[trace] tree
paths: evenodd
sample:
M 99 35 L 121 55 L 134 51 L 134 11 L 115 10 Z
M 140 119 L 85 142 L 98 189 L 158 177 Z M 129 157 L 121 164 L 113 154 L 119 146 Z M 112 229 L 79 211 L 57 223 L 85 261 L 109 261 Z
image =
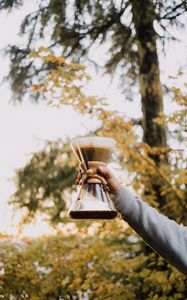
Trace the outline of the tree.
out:
M 114 1 L 97 1 L 97 5 L 93 7 L 92 2 L 75 1 L 75 7 L 80 7 L 75 14 L 75 19 L 70 20 L 60 27 L 63 32 L 60 42 L 54 39 L 54 45 L 62 45 L 62 39 L 65 35 L 66 43 L 63 47 L 64 53 L 68 55 L 75 53 L 77 58 L 81 55 L 79 51 L 86 53 L 83 41 L 89 35 L 92 42 L 98 38 L 103 42 L 107 39 L 107 35 L 113 31 L 114 35 L 112 41 L 116 41 L 116 46 L 111 48 L 113 54 L 111 58 L 116 58 L 115 49 L 122 39 L 121 33 L 117 34 L 117 30 L 124 26 L 121 20 L 122 16 L 122 7 L 127 14 L 127 9 L 132 9 L 133 15 L 130 36 L 135 38 L 130 45 L 134 59 L 133 63 L 135 75 L 139 74 L 141 84 L 142 100 L 146 106 L 144 114 L 144 126 L 150 125 L 149 129 L 154 128 L 150 141 L 146 140 L 146 132 L 144 128 L 144 140 L 149 143 L 139 143 L 140 138 L 135 133 L 133 123 L 114 112 L 109 111 L 95 97 L 87 98 L 81 94 L 81 88 L 77 90 L 74 85 L 68 86 L 68 97 L 56 97 L 57 103 L 69 103 L 82 112 L 93 113 L 97 116 L 101 126 L 96 127 L 96 134 L 114 137 L 118 143 L 117 159 L 128 171 L 131 182 L 135 189 L 139 191 L 150 204 L 158 207 L 158 194 L 149 179 L 154 177 L 154 184 L 159 187 L 159 195 L 167 196 L 168 201 L 160 203 L 161 211 L 180 222 L 186 223 L 186 185 L 185 158 L 184 151 L 179 151 L 172 148 L 173 144 L 169 147 L 165 147 L 163 128 L 170 122 L 177 122 L 177 134 L 186 130 L 186 96 L 180 89 L 174 89 L 175 98 L 182 107 L 179 111 L 170 116 L 159 116 L 158 110 L 162 112 L 162 101 L 159 77 L 158 59 L 156 51 L 156 38 L 152 22 L 158 18 L 158 14 L 153 15 L 153 10 L 163 12 L 164 5 L 160 0 L 154 8 L 151 1 L 146 2 L 149 14 L 142 11 L 143 27 L 147 37 L 142 40 L 141 33 L 140 20 L 136 14 L 138 9 L 141 10 L 138 3 L 134 1 L 122 1 L 122 5 L 118 6 Z M 73 290 L 73 296 L 79 285 L 83 291 L 93 289 L 92 283 L 87 282 L 87 273 L 93 278 L 98 276 L 106 279 L 105 283 L 112 290 L 111 294 L 105 294 L 105 291 L 95 291 L 92 297 L 104 296 L 111 297 L 115 283 L 120 286 L 120 281 L 127 286 L 132 293 L 129 297 L 136 299 L 161 299 L 166 297 L 183 299 L 185 294 L 185 279 L 164 262 L 151 252 L 138 239 L 135 246 L 132 241 L 135 237 L 134 233 L 130 230 L 128 242 L 124 236 L 117 246 L 124 244 L 128 262 L 117 258 L 117 264 L 107 266 L 107 272 L 100 267 L 98 274 L 85 272 L 85 263 L 80 267 L 77 263 L 82 252 L 76 249 L 75 262 L 71 270 L 80 270 L 82 282 L 73 277 Z M 12 198 L 13 202 L 28 209 L 29 213 L 43 210 L 49 214 L 52 220 L 62 221 L 64 207 L 58 205 L 72 181 L 74 172 L 74 165 L 68 165 L 68 160 L 64 160 L 64 171 L 55 162 L 54 156 L 60 157 L 60 151 L 58 146 L 51 145 L 50 151 L 36 154 L 26 167 L 18 172 L 17 184 L 18 190 Z M 17 54 L 12 56 L 15 68 L 13 74 L 18 67 L 23 80 L 26 71 L 27 78 L 26 85 L 19 85 L 20 92 L 33 83 L 33 74 L 38 73 L 40 82 L 34 85 L 35 92 L 42 92 L 56 96 L 56 92 L 64 88 L 68 82 L 59 76 L 66 70 L 66 60 L 60 63 L 61 56 L 57 58 L 47 55 L 43 57 L 43 64 L 35 65 L 32 59 L 27 66 L 27 56 L 30 52 L 31 44 L 27 53 L 16 48 Z M 104 242 L 104 229 L 99 237 L 103 243 L 101 248 L 112 252 L 116 240 L 117 230 L 109 224 L 101 223 L 103 228 L 110 234 L 106 243 Z M 183 13 L 186 8 L 184 2 L 177 6 L 173 0 L 167 7 L 165 17 L 175 22 L 178 15 Z M 58 18 L 60 9 L 59 5 L 66 2 L 53 1 L 54 6 L 50 3 L 49 7 L 43 10 L 47 12 L 55 12 L 55 31 L 60 23 Z M 151 101 L 154 112 L 149 119 L 145 119 L 145 115 L 150 116 L 150 112 L 147 105 L 151 90 L 159 105 Z M 87 12 L 89 16 L 89 11 L 93 18 L 89 25 L 80 17 Z M 91 244 L 96 254 L 99 240 L 92 239 Z M 66 169 L 68 175 L 66 186 L 61 179 Z M 128 38 L 121 46 L 120 50 L 126 59 L 131 57 L 125 56 L 126 52 L 122 52 L 122 45 L 127 46 Z M 51 209 L 47 207 L 48 195 L 52 201 Z M 93 27 L 104 29 L 97 35 Z M 86 232 L 86 224 L 81 223 L 81 231 Z M 124 268 L 117 269 L 118 265 L 125 267 L 126 275 L 124 283 Z M 165 162 L 166 154 L 170 165 L 169 169 Z M 106 66 L 110 68 L 115 65 L 108 62 Z M 98 261 L 107 261 L 100 255 Z M 138 48 L 134 46 L 134 40 L 138 41 Z M 106 17 L 104 21 L 99 22 L 102 16 Z M 44 28 L 49 19 L 46 18 L 44 24 Z M 57 297 L 53 292 L 49 297 Z M 120 65 L 123 61 L 119 60 L 116 65 Z M 185 134 L 177 135 L 183 139 Z M 76 95 L 70 94 L 76 89 Z M 67 69 L 70 70 L 74 66 L 70 65 Z M 157 136 L 156 129 L 158 134 L 158 141 L 154 140 Z M 86 260 L 90 253 L 85 253 Z M 68 152 L 63 141 L 64 150 Z M 71 271 L 67 277 L 74 275 Z M 53 188 L 49 190 L 48 183 Z M 84 246 L 87 240 L 82 240 Z M 109 285 L 113 279 L 114 285 Z M 114 232 L 114 239 L 110 238 Z M 147 62 L 148 69 L 147 71 L 145 61 Z M 182 279 L 179 287 L 179 278 Z M 65 281 L 64 286 L 70 283 Z M 129 235 L 127 230 L 124 235 Z M 130 240 L 130 246 L 126 247 Z M 113 277 L 107 277 L 109 273 Z M 123 287 L 121 294 L 124 295 Z M 6 275 L 4 281 L 7 282 Z M 172 284 L 167 284 L 170 280 Z M 145 5 L 144 1 L 140 2 Z M 75 79 L 75 75 L 71 79 Z M 149 124 L 147 120 L 151 120 Z
M 63 295 L 65 299 L 73 295 L 80 300 L 84 293 L 90 293 L 90 297 L 113 297 L 120 298 L 128 290 L 127 299 L 179 299 L 184 299 L 186 291 L 186 279 L 149 249 L 128 226 L 123 227 L 121 220 L 116 220 L 112 223 L 103 221 L 98 222 L 97 230 L 91 239 L 87 238 L 91 225 L 96 226 L 90 221 L 79 221 L 73 223 L 77 230 L 76 238 L 68 238 L 66 244 L 64 237 L 53 240 L 53 238 L 45 241 L 51 245 L 44 247 L 43 242 L 31 248 L 26 248 L 26 252 L 15 254 L 15 249 L 9 249 L 9 253 L 15 257 L 24 256 L 23 267 L 18 264 L 18 271 L 14 259 L 10 257 L 10 263 L 4 255 L 3 257 L 5 272 L 2 277 L 6 293 L 19 295 L 26 294 L 33 297 L 39 293 L 40 297 L 49 297 L 49 299 Z M 170 147 L 151 147 L 147 144 L 138 142 L 138 137 L 134 131 L 134 124 L 126 120 L 117 113 L 98 108 L 96 103 L 92 106 L 102 125 L 96 128 L 96 134 L 114 137 L 117 141 L 117 157 L 122 167 L 128 170 L 131 185 L 143 195 L 145 200 L 158 209 L 157 196 L 150 182 L 150 175 L 157 179 L 157 183 L 162 187 L 161 191 L 162 195 L 167 194 L 168 201 L 160 207 L 162 212 L 173 219 L 186 225 L 186 193 L 187 189 L 186 154 L 183 146 L 186 136 L 187 97 L 183 89 L 177 87 L 176 83 L 172 89 L 174 100 L 178 105 L 179 109 L 170 115 L 162 115 L 154 121 L 172 128 L 171 135 Z M 29 216 L 33 217 L 38 212 L 44 212 L 48 214 L 52 222 L 62 222 L 63 226 L 69 222 L 66 212 L 67 194 L 73 182 L 76 163 L 65 143 L 47 145 L 47 151 L 36 153 L 28 164 L 17 173 L 17 191 L 10 200 L 20 208 L 25 207 L 28 213 L 25 217 Z M 166 151 L 172 168 L 168 169 L 165 164 L 157 165 L 151 157 L 155 154 L 159 155 L 161 161 L 164 160 Z M 59 254 L 58 258 L 54 264 L 50 261 L 51 253 L 46 251 L 44 257 L 48 257 L 47 262 L 41 254 L 41 246 Z M 68 260 L 68 268 L 63 268 L 61 261 L 66 265 L 66 251 L 71 258 L 71 265 Z M 16 284 L 19 276 L 26 278 L 22 286 Z M 102 278 L 103 284 L 109 288 L 104 290 L 100 288 L 101 279 L 97 278 Z M 50 270 L 50 274 L 40 274 L 43 269 Z M 20 275 L 12 280 L 12 272 Z M 46 281 L 50 284 L 46 287 L 41 283 Z M 112 259 L 112 253 L 116 253 L 116 258 Z M 75 248 L 74 241 L 80 246 Z M 125 140 L 120 132 L 124 132 Z M 34 285 L 29 285 L 30 281 L 34 282 Z M 117 285 L 120 289 L 113 289 Z M 26 261 L 31 262 L 25 266 Z M 103 248 L 107 251 L 99 251 Z M 94 263 L 94 268 L 90 267 Z M 73 272 L 78 269 L 78 273 Z M 50 208 L 48 204 L 50 199 Z M 59 278 L 60 282 L 55 278 Z
M 112 74 L 117 69 L 121 68 L 122 72 L 123 84 L 129 77 L 128 86 L 131 81 L 132 85 L 138 78 L 140 88 L 143 116 L 142 122 L 144 134 L 144 141 L 151 146 L 166 146 L 166 130 L 164 126 L 153 122 L 154 118 L 159 116 L 163 109 L 163 97 L 162 88 L 159 77 L 160 73 L 157 50 L 156 41 L 170 38 L 177 39 L 169 33 L 169 29 L 174 25 L 183 26 L 180 20 L 180 16 L 186 12 L 187 8 L 186 1 L 182 0 L 178 1 L 146 0 L 137 1 L 131 0 L 127 0 L 115 1 L 111 0 L 103 1 L 78 1 L 51 0 L 47 1 L 40 1 L 36 10 L 26 16 L 22 23 L 19 34 L 27 36 L 27 42 L 24 48 L 12 44 L 7 50 L 10 56 L 11 62 L 11 67 L 9 77 L 11 81 L 11 85 L 15 98 L 15 94 L 20 101 L 22 95 L 26 92 L 33 82 L 33 75 L 42 76 L 52 65 L 38 67 L 27 60 L 27 56 L 33 49 L 36 40 L 44 38 L 46 33 L 50 38 L 49 47 L 54 49 L 58 47 L 67 56 L 72 56 L 78 60 L 87 57 L 92 45 L 96 43 L 103 44 L 109 42 L 109 57 L 105 64 L 106 71 Z M 11 1 L 7 0 L 0 3 L 0 9 L 12 9 L 23 6 L 23 1 Z M 156 22 L 162 33 L 156 32 L 154 25 Z M 158 156 L 154 159 L 159 163 Z
M 180 299 L 182 300 L 186 298 L 186 287 L 187 281 L 186 277 L 169 266 L 167 271 L 163 271 L 166 263 L 154 253 L 148 256 L 143 254 L 138 240 L 132 242 L 132 235 L 128 233 L 128 229 L 118 222 L 112 221 L 112 223 L 107 222 L 103 223 L 95 222 L 88 226 L 87 230 L 78 230 L 75 223 L 74 229 L 74 233 L 69 230 L 69 234 L 59 234 L 34 240 L 23 240 L 13 244 L 9 238 L 7 238 L 1 241 L 0 255 L 0 298 L 7 299 L 57 300 L 62 299 L 66 300 L 73 299 L 77 300 L 86 299 L 125 299 L 129 300 L 156 299 Z
M 73 156 L 68 144 L 64 144 L 61 140 L 55 143 L 49 142 L 43 150 L 34 154 L 30 162 L 22 169 L 18 170 L 16 182 L 17 190 L 14 194 L 11 201 L 14 205 L 16 207 L 20 209 L 26 209 L 23 220 L 28 222 L 39 212 L 49 215 L 52 222 L 57 223 L 65 219 L 62 215 L 67 206 L 68 201 L 67 200 L 68 196 L 67 191 L 72 191 L 72 186 L 75 180 L 77 171 L 75 158 Z
M 37 92 L 42 92 L 45 98 L 53 102 L 58 106 L 62 104 L 70 105 L 83 114 L 91 112 L 97 119 L 95 130 L 94 134 L 112 137 L 117 141 L 117 157 L 119 164 L 129 172 L 133 179 L 131 183 L 136 190 L 140 190 L 145 199 L 151 204 L 158 207 L 170 217 L 181 221 L 185 221 L 185 191 L 181 184 L 186 180 L 183 163 L 185 160 L 185 151 L 173 149 L 173 145 L 178 144 L 185 139 L 186 125 L 186 97 L 179 88 L 172 88 L 176 102 L 181 108 L 171 116 L 165 117 L 163 115 L 154 120 L 155 124 L 160 124 L 164 126 L 177 122 L 178 130 L 181 135 L 184 131 L 184 137 L 180 136 L 175 140 L 172 136 L 172 142 L 168 141 L 171 147 L 151 147 L 145 143 L 140 143 L 140 138 L 136 133 L 133 123 L 117 112 L 108 110 L 105 100 L 90 96 L 84 94 L 80 82 L 85 79 L 89 79 L 83 68 L 79 65 L 66 62 L 65 58 L 55 56 L 48 51 L 48 49 L 42 48 L 32 54 L 33 58 L 47 63 L 56 63 L 56 69 L 51 70 L 48 75 L 40 84 L 34 84 L 33 89 Z M 72 184 L 74 178 L 76 162 L 66 142 L 56 143 L 52 143 L 48 145 L 48 152 L 45 150 L 34 155 L 32 160 L 22 169 L 18 172 L 17 191 L 13 196 L 12 201 L 20 207 L 27 207 L 29 213 L 35 213 L 36 210 L 45 211 L 45 205 L 49 197 L 53 202 L 54 209 L 47 209 L 47 211 L 51 211 L 50 215 L 56 211 L 59 222 L 59 217 L 64 204 L 58 208 L 61 200 L 61 193 Z M 178 178 L 180 170 L 182 183 L 178 180 L 179 184 L 175 187 L 175 178 Z M 168 155 L 169 166 L 165 164 L 165 156 Z M 154 156 L 159 157 L 160 164 L 158 166 Z M 175 208 L 177 204 L 179 207 L 177 214 Z M 163 201 L 166 195 L 168 201 Z M 61 154 L 62 156 L 62 161 L 60 164 Z M 66 179 L 63 183 L 63 177 Z
M 186 195 L 186 160 L 184 143 L 186 138 L 186 118 L 187 96 L 177 87 L 172 88 L 175 101 L 178 105 L 179 109 L 170 115 L 162 115 L 154 121 L 163 125 L 167 124 L 172 129 L 170 132 L 171 136 L 170 147 L 151 147 L 147 144 L 139 142 L 139 138 L 135 132 L 133 123 L 127 120 L 116 112 L 113 112 L 98 108 L 97 104 L 94 103 L 89 109 L 95 109 L 98 120 L 98 126 L 95 131 L 97 135 L 113 137 L 117 142 L 117 148 L 116 159 L 122 167 L 128 171 L 132 179 L 129 183 L 134 186 L 135 190 L 139 190 L 147 201 L 151 204 L 161 209 L 165 214 L 174 219 L 185 224 L 186 220 Z M 48 212 L 57 211 L 58 217 L 65 206 L 63 203 L 59 208 L 55 206 L 61 201 L 63 191 L 70 188 L 75 178 L 77 163 L 69 147 L 69 141 L 64 142 L 60 141 L 56 143 L 48 143 L 47 149 L 35 154 L 28 164 L 17 172 L 17 192 L 12 196 L 12 201 L 18 204 L 19 207 L 27 207 L 29 212 L 35 212 L 39 209 L 45 211 L 45 202 L 47 203 L 49 197 L 53 202 L 54 210 L 50 208 Z M 157 195 L 149 178 L 154 177 L 157 185 L 161 186 L 160 195 L 167 195 L 167 202 L 159 206 Z M 169 168 L 164 164 L 157 165 L 152 157 L 157 154 L 162 162 L 165 158 L 165 153 L 167 153 L 170 164 Z M 80 110 L 82 110 L 82 104 L 80 100 Z M 125 136 L 125 140 L 121 134 L 121 131 Z M 77 110 L 79 106 L 75 103 Z

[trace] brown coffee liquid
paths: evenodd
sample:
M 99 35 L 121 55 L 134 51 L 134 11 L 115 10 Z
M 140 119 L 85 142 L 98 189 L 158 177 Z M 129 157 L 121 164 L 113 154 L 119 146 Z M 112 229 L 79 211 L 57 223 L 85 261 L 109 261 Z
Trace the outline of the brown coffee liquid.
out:
M 80 146 L 80 150 L 84 159 L 84 161 L 98 161 L 107 162 L 109 159 L 111 155 L 111 149 L 109 148 L 93 146 L 87 145 L 89 146 Z M 75 149 L 76 153 L 80 160 L 82 160 L 79 153 L 78 149 Z
M 117 211 L 113 211 L 115 210 L 111 211 L 72 211 L 70 212 L 70 216 L 75 219 L 114 219 L 117 215 Z

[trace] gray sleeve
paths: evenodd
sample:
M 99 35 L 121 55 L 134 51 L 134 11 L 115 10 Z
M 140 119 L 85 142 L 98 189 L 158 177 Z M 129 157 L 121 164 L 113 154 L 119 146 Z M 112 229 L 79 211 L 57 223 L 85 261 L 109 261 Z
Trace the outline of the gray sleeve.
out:
M 115 207 L 119 212 L 124 220 L 143 238 L 146 243 L 160 255 L 180 271 L 187 275 L 187 228 L 177 224 L 175 221 L 169 219 L 160 213 L 155 209 L 147 204 L 139 197 L 131 192 L 126 188 L 122 187 L 120 191 L 114 200 Z

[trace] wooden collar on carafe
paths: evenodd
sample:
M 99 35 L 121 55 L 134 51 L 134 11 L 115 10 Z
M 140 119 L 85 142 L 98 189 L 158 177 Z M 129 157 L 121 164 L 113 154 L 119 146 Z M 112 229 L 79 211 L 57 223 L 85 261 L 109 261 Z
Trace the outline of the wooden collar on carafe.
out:
M 80 165 L 80 167 L 82 171 L 86 176 L 85 181 L 83 182 L 92 183 L 98 183 L 103 185 L 106 190 L 108 189 L 106 180 L 105 179 L 103 176 L 97 174 L 97 168 L 100 166 L 106 166 L 106 163 L 99 161 L 87 161 L 88 171 L 87 168 L 82 162 Z

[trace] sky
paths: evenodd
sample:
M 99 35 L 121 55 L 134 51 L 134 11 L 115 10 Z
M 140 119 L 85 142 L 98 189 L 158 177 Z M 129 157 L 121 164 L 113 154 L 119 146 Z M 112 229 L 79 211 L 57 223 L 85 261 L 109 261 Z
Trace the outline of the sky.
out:
M 86 120 L 85 126 L 85 120 L 70 108 L 62 109 L 58 109 L 50 107 L 43 103 L 36 105 L 26 101 L 19 105 L 14 105 L 10 101 L 11 93 L 7 83 L 2 83 L 0 89 L 0 137 L 1 141 L 0 145 L 0 233 L 5 232 L 16 235 L 17 231 L 16 225 L 20 217 L 19 214 L 12 220 L 12 210 L 8 204 L 8 200 L 10 196 L 15 190 L 13 179 L 15 175 L 15 170 L 24 166 L 31 156 L 33 152 L 38 151 L 44 144 L 45 140 L 54 140 L 68 136 L 72 137 L 85 132 L 86 128 L 94 129 L 95 125 L 94 120 Z M 135 117 L 140 116 L 141 112 L 140 102 L 138 98 L 131 102 L 125 102 L 125 96 L 118 87 L 117 79 L 111 83 L 110 77 L 96 74 L 94 69 L 91 67 L 86 70 L 92 76 L 92 80 L 87 87 L 88 94 L 108 98 L 112 106 L 130 117 Z M 162 71 L 161 76 L 162 81 L 167 82 L 169 75 L 175 75 L 179 69 L 187 60 L 187 53 L 186 49 L 187 45 L 185 38 L 186 33 L 177 34 L 182 41 L 182 44 L 171 44 L 166 46 L 166 55 L 160 57 L 160 63 Z M 15 11 L 14 13 L 9 15 L 3 11 L 0 17 L 0 29 L 4 28 L 7 30 L 1 30 L 0 41 L 0 49 L 11 43 L 19 42 L 20 37 L 17 34 L 19 30 L 20 21 L 31 8 L 30 4 L 24 7 L 24 9 Z M 50 230 L 46 223 L 40 219 L 38 222 L 38 227 L 33 225 L 28 226 L 25 231 L 25 235 L 35 235 L 49 232 Z M 7 74 L 9 65 L 8 58 L 3 56 L 0 52 L 0 81 Z M 165 105 L 166 112 L 176 108 L 166 100 Z M 99 58 L 97 59 L 102 59 L 102 51 Z

